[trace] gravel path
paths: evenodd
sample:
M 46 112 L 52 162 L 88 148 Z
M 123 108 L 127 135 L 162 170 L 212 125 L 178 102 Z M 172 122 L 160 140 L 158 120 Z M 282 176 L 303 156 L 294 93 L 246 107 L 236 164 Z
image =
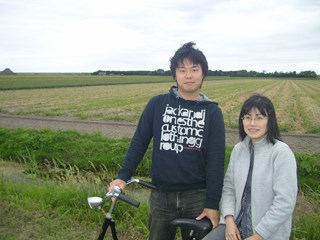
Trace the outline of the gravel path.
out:
M 132 123 L 115 122 L 107 121 L 99 121 L 77 120 L 62 118 L 54 118 L 33 116 L 19 115 L 0 114 L 0 127 L 13 128 L 26 128 L 41 129 L 45 128 L 67 130 L 76 130 L 84 133 L 101 132 L 103 135 L 113 137 L 122 137 L 126 136 L 130 137 L 133 135 L 136 125 Z M 282 133 L 283 140 L 291 147 L 294 152 L 320 152 L 320 134 L 296 134 Z M 226 129 L 226 143 L 228 146 L 232 146 L 239 141 L 238 132 L 234 129 Z

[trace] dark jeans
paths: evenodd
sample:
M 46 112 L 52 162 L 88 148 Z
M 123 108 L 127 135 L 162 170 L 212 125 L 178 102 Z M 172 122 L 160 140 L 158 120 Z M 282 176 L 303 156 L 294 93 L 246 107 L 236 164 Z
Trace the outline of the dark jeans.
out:
M 206 190 L 198 190 L 179 192 L 160 192 L 152 189 L 150 196 L 149 228 L 149 232 L 150 231 L 148 240 L 175 240 L 175 235 L 176 229 L 170 227 L 170 222 L 176 218 L 195 218 L 201 214 L 204 208 L 206 197 Z M 182 229 L 182 239 L 188 239 L 189 231 L 186 229 Z M 203 235 L 198 237 L 200 239 L 205 236 Z

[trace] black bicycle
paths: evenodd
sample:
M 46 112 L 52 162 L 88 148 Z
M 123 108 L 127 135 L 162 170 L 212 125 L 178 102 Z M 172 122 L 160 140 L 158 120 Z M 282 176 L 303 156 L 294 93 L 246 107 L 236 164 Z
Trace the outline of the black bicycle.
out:
M 99 197 L 88 197 L 88 203 L 91 209 L 97 209 L 101 211 L 105 217 L 104 223 L 103 223 L 100 235 L 99 234 L 98 240 L 103 240 L 109 227 L 111 228 L 112 240 L 118 240 L 116 229 L 116 225 L 115 221 L 112 216 L 116 203 L 118 199 L 123 201 L 135 207 L 139 207 L 140 204 L 141 203 L 131 198 L 130 198 L 123 193 L 120 187 L 114 186 L 112 190 L 105 195 L 105 198 L 114 198 L 107 214 L 102 207 L 103 202 L 103 198 Z M 171 225 L 177 229 L 179 228 L 190 229 L 189 236 L 189 240 L 200 240 L 195 237 L 195 233 L 198 232 L 208 233 L 212 230 L 212 225 L 210 221 L 206 218 L 199 221 L 194 219 L 188 218 L 177 218 L 172 221 Z M 148 188 L 153 189 L 157 188 L 153 185 L 145 181 L 137 179 L 132 179 L 127 182 L 127 186 L 136 183 Z

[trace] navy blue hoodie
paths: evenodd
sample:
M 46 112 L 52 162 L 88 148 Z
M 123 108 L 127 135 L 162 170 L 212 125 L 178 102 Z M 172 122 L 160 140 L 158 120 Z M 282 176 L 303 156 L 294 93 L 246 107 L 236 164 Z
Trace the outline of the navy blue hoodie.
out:
M 137 167 L 144 155 L 152 138 L 153 140 L 153 147 L 151 171 L 152 183 L 157 187 L 159 191 L 175 191 L 175 192 L 199 189 L 207 189 L 207 198 L 205 208 L 219 209 L 219 203 L 221 196 L 223 182 L 225 153 L 225 134 L 224 123 L 222 113 L 217 103 L 211 101 L 204 96 L 201 101 L 184 100 L 178 96 L 176 87 L 172 87 L 169 93 L 153 97 L 149 102 L 143 112 L 140 119 L 126 156 L 121 168 L 118 174 L 117 178 L 127 181 L 133 176 Z

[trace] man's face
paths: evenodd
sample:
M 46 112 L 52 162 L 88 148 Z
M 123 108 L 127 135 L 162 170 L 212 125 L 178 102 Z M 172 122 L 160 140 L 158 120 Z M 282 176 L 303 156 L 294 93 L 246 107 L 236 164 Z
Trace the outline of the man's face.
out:
M 180 62 L 176 70 L 176 79 L 178 87 L 178 91 L 181 96 L 185 99 L 190 100 L 194 100 L 198 98 L 203 79 L 203 74 L 201 65 L 192 63 L 190 60 L 186 59 L 182 61 L 184 62 Z

